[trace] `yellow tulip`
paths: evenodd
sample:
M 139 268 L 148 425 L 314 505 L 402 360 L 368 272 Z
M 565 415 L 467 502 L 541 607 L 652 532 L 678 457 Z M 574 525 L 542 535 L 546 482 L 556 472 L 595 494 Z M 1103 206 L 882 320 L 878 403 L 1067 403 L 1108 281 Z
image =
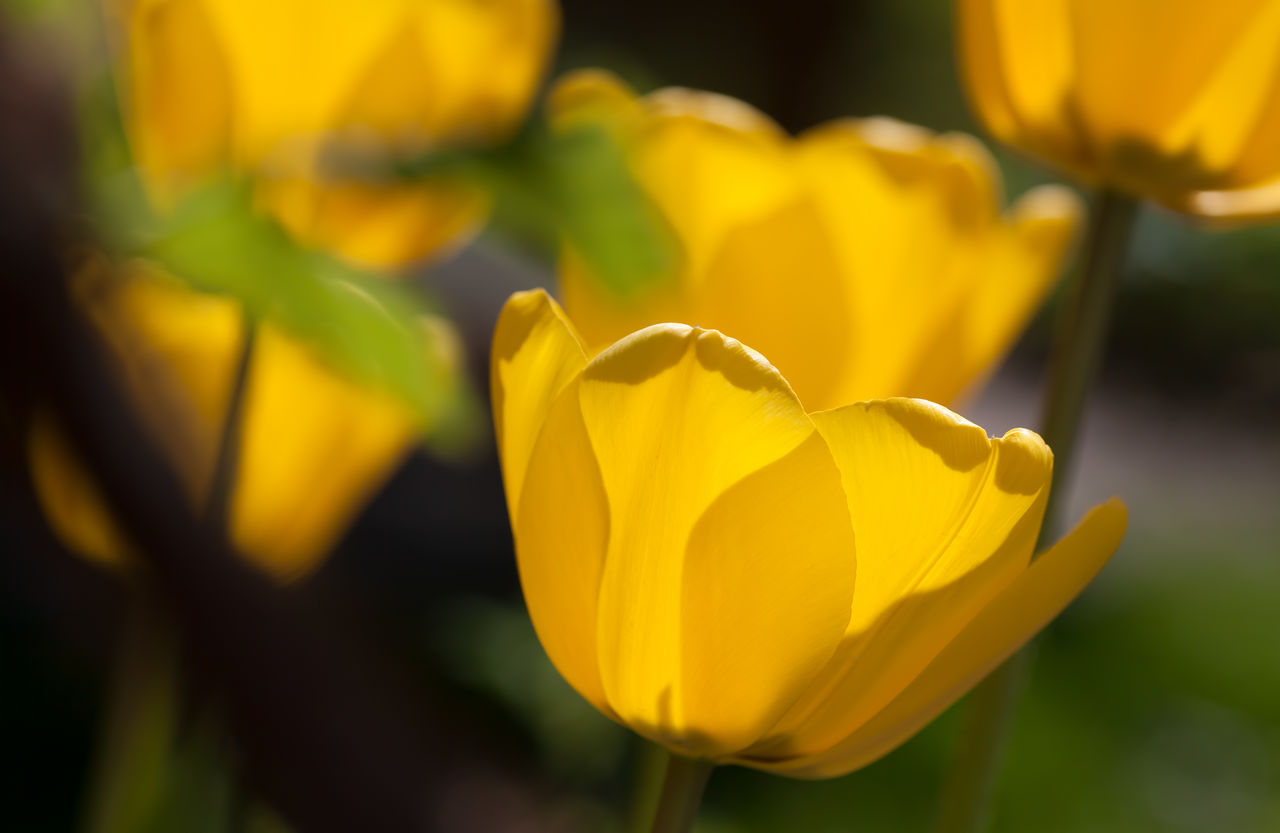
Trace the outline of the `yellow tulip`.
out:
M 593 358 L 562 310 L 542 291 L 514 295 L 498 320 L 491 367 L 495 422 L 523 590 L 540 640 L 561 674 L 602 713 L 681 754 L 805 777 L 836 776 L 869 763 L 903 742 L 1025 642 L 1079 593 L 1117 548 L 1126 523 L 1125 507 L 1115 499 L 1094 509 L 1073 532 L 1031 563 L 1049 486 L 1053 455 L 1036 434 L 1019 428 L 998 439 L 936 404 L 893 398 L 807 414 L 785 378 L 757 352 L 716 331 L 674 324 L 653 325 L 622 339 Z
M 1234 218 L 1280 216 L 1280 3 L 1275 0 L 1226 0 L 1210 3 L 1182 0 L 956 0 L 963 77 L 971 101 L 988 129 L 1001 140 L 1084 180 L 1158 202 L 1174 210 L 1211 217 Z
M 412 413 L 393 396 L 351 381 L 330 369 L 310 348 L 265 322 L 258 329 L 246 378 L 239 453 L 228 505 L 231 540 L 258 567 L 284 581 L 312 570 L 336 542 L 365 501 L 415 443 L 420 431 Z M 174 467 L 195 508 L 205 505 L 245 332 L 244 318 L 234 300 L 196 292 L 140 263 L 124 273 L 99 263 L 78 275 L 74 289 L 110 349 L 120 377 L 141 421 Z M 38 414 L 31 428 L 29 454 L 37 495 L 54 529 L 70 549 L 96 561 L 118 565 L 132 558 L 126 536 L 116 527 L 97 488 L 71 451 L 59 425 L 47 414 Z
M 559 15 L 554 0 L 371 0 L 272 0 L 110 0 L 125 18 L 126 52 L 124 93 L 133 150 L 154 196 L 163 205 L 192 185 L 227 167 L 256 178 L 261 202 L 305 242 L 329 248 L 359 263 L 376 267 L 396 266 L 441 249 L 473 225 L 484 202 L 472 188 L 433 182 L 394 186 L 341 178 L 325 168 L 324 152 L 336 145 L 364 153 L 391 155 L 422 152 L 441 146 L 495 142 L 513 131 L 524 116 L 556 36 Z
M 730 332 L 767 354 L 785 374 L 806 406 L 816 410 L 884 396 L 913 396 L 949 404 L 976 385 L 1005 353 L 1051 287 L 1081 214 L 1076 198 L 1058 186 L 1034 189 L 1002 217 L 999 172 L 979 142 L 960 134 L 937 135 L 887 118 L 833 121 L 792 140 L 766 116 L 738 101 L 706 93 L 670 88 L 638 99 L 615 79 L 601 72 L 581 72 L 559 82 L 550 100 L 558 124 L 603 123 L 627 146 L 633 169 L 678 238 L 684 257 L 669 280 L 621 297 L 602 287 L 571 254 L 563 260 L 560 281 L 566 310 L 593 352 L 648 324 L 678 320 Z

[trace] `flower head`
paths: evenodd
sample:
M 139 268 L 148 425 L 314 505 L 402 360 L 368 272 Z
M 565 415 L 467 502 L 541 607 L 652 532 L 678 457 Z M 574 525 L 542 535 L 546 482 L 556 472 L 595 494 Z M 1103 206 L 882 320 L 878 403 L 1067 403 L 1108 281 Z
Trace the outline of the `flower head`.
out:
M 639 98 L 603 72 L 584 72 L 566 77 L 552 93 L 552 106 L 559 123 L 597 122 L 610 127 L 627 147 L 634 172 L 674 231 L 683 252 L 676 274 L 621 299 L 603 288 L 571 253 L 561 262 L 560 279 L 566 310 L 593 351 L 651 323 L 683 321 L 732 333 L 771 357 L 809 409 L 826 408 L 875 397 L 916 396 L 949 404 L 983 378 L 1008 349 L 1051 286 L 1078 221 L 1079 205 L 1070 192 L 1055 186 L 1032 190 L 1002 216 L 999 174 L 981 144 L 961 134 L 939 135 L 885 118 L 831 122 L 792 139 L 763 114 L 734 99 L 681 89 L 667 89 Z
M 1212 217 L 1265 217 L 1280 214 L 1280 6 L 1275 0 L 1233 0 L 1211 3 L 1177 0 L 1161 3 L 1106 0 L 957 0 L 961 62 L 968 94 L 983 122 L 998 138 L 1083 179 L 1157 201 L 1174 210 Z
M 272 0 L 121 0 L 126 46 L 124 89 L 132 145 L 152 192 L 162 203 L 221 169 L 233 169 L 256 179 L 261 202 L 306 242 L 330 248 L 358 262 L 377 267 L 397 265 L 439 249 L 470 227 L 483 205 L 471 188 L 441 183 L 378 184 L 326 172 L 325 151 L 336 147 L 382 155 L 420 153 L 441 146 L 494 142 L 512 131 L 524 116 L 554 41 L 557 25 L 555 0 L 373 0 Z
M 252 562 L 279 579 L 297 578 L 313 569 L 329 551 L 366 500 L 416 442 L 421 430 L 412 412 L 395 397 L 346 378 L 332 369 L 308 346 L 266 323 L 259 325 L 245 382 L 239 453 L 228 506 L 231 542 Z M 197 292 L 141 263 L 125 271 L 97 263 L 79 274 L 73 288 L 108 346 L 121 381 L 141 421 L 173 466 L 195 508 L 206 504 L 245 332 L 243 314 L 232 299 Z M 96 561 L 117 565 L 130 559 L 130 545 L 111 517 L 99 493 L 50 415 L 38 414 L 31 428 L 29 450 L 36 493 L 55 531 L 70 549 Z
M 608 716 L 683 754 L 809 777 L 833 776 L 867 764 L 903 742 L 1021 645 L 1073 598 L 1111 556 L 1126 525 L 1123 505 L 1113 500 L 1093 510 L 1077 529 L 1031 564 L 1050 480 L 1052 454 L 1036 434 L 1018 429 L 997 440 L 939 405 L 895 398 L 807 414 L 784 377 L 757 352 L 713 330 L 663 323 L 632 333 L 593 358 L 557 305 L 543 291 L 514 295 L 498 320 L 492 363 L 495 420 L 522 584 L 534 625 L 551 660 L 576 690 Z

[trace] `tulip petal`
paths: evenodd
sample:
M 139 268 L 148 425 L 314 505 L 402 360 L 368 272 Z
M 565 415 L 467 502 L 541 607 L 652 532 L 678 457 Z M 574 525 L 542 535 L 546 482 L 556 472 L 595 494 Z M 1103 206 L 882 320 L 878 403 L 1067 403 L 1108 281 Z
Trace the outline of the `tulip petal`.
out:
M 500 411 L 495 403 L 495 423 L 509 415 L 506 440 L 500 439 L 507 486 L 510 495 L 513 482 L 511 473 L 525 443 L 529 443 L 522 487 L 516 492 L 520 503 L 509 503 L 522 590 L 540 643 L 562 676 L 585 698 L 607 715 L 615 716 L 602 684 L 597 649 L 597 614 L 601 580 L 611 527 L 610 508 L 579 404 L 580 376 L 575 373 L 559 384 L 553 382 L 518 395 L 531 404 L 516 408 L 513 391 L 507 394 L 510 405 Z M 555 348 L 557 337 L 536 333 L 530 341 Z M 521 415 L 539 423 L 540 432 L 516 421 Z M 560 394 L 548 402 L 541 398 L 550 390 Z M 553 378 L 544 369 L 542 379 Z M 525 304 L 533 293 L 524 293 Z
M 843 304 L 848 334 L 847 363 L 827 370 L 838 378 L 828 396 L 821 400 L 804 399 L 813 410 L 886 396 L 937 397 L 934 390 L 912 387 L 920 365 L 930 365 L 937 357 L 926 349 L 982 282 L 996 283 L 986 270 L 990 241 L 998 228 L 998 173 L 990 156 L 974 139 L 954 134 L 942 136 L 890 119 L 836 121 L 808 133 L 798 143 L 800 171 L 820 213 L 825 234 L 835 248 L 838 259 L 833 269 L 844 289 L 818 308 Z M 791 378 L 792 367 L 775 357 Z
M 508 301 L 499 316 L 493 339 L 491 365 L 491 391 L 496 436 L 509 509 L 513 516 L 519 506 L 528 461 L 551 405 L 567 383 L 586 367 L 587 357 L 577 334 L 559 306 L 544 290 L 515 293 Z
M 1040 526 L 1052 468 L 1052 454 L 1036 434 L 1019 429 L 991 441 L 981 429 L 933 403 L 902 399 L 865 403 L 813 415 L 840 468 L 858 545 L 859 580 L 849 626 L 838 650 L 807 691 L 752 755 L 770 758 L 814 754 L 852 733 L 894 698 L 990 600 L 1003 590 L 1027 565 Z
M 1230 41 L 1230 48 L 1220 55 L 1213 56 L 1213 63 L 1205 69 L 1207 76 L 1199 89 L 1179 90 L 1183 98 L 1179 117 L 1163 132 L 1162 143 L 1172 154 L 1189 155 L 1190 173 L 1210 187 L 1254 183 L 1280 175 L 1280 161 L 1274 149 L 1280 124 L 1280 3 L 1264 0 L 1247 8 L 1228 11 L 1228 17 L 1243 10 L 1249 16 Z M 1198 9 L 1190 14 L 1194 43 L 1201 45 L 1204 13 Z M 1179 49 L 1176 64 L 1182 68 L 1185 50 Z M 1244 157 L 1251 144 L 1255 150 L 1250 159 Z M 1215 7 L 1215 18 L 1223 9 Z
M 868 765 L 906 741 L 1021 647 L 1054 618 L 1091 582 L 1117 549 L 1125 531 L 1127 513 L 1122 502 L 1114 499 L 1093 509 L 1074 530 L 1042 555 L 997 597 L 992 600 L 892 702 L 848 738 L 814 757 L 782 762 L 743 762 L 797 777 L 827 778 L 837 776 Z
M 1092 152 L 1085 137 L 1076 130 L 1071 86 L 1078 68 L 1068 0 L 959 0 L 958 11 L 962 64 L 966 74 L 967 90 L 989 128 L 1001 138 L 1047 154 L 1055 161 L 1073 168 L 1080 167 Z
M 133 148 L 153 197 L 162 205 L 172 204 L 183 186 L 189 186 L 227 164 L 231 125 L 231 91 L 227 78 L 227 67 L 206 9 L 200 3 L 165 0 L 138 0 L 132 15 L 129 37 L 131 66 L 128 110 Z
M 372 491 L 411 444 L 418 428 L 410 412 L 394 397 L 349 380 L 321 361 L 309 348 L 264 323 L 255 341 L 245 388 L 238 460 L 229 508 L 232 541 L 249 560 L 282 581 L 299 577 L 327 552 Z M 244 333 L 244 319 L 236 303 L 224 297 L 199 293 L 162 274 L 137 265 L 127 274 L 106 267 L 85 269 L 76 279 L 75 291 L 110 348 L 139 417 L 179 475 L 197 512 L 206 504 Z M 84 478 L 77 461 L 57 458 L 65 449 L 50 446 L 37 429 L 32 439 L 36 472 L 46 471 L 46 507 L 56 525 L 60 515 L 75 514 L 83 533 L 63 535 L 90 557 L 118 551 L 119 532 L 106 532 L 106 510 L 91 507 L 96 495 L 90 483 L 69 484 L 59 478 Z
M 450 251 L 450 245 L 461 245 L 486 209 L 486 200 L 480 192 L 459 183 L 439 181 L 412 185 L 390 185 L 349 180 L 323 183 L 310 178 L 264 179 L 258 181 L 254 196 L 298 239 L 309 246 L 333 251 L 353 264 L 370 269 L 390 270 L 419 260 L 432 253 L 443 256 Z
M 438 0 L 430 3 L 414 2 L 409 3 L 416 20 L 422 52 L 430 68 L 432 106 L 428 127 L 432 136 L 443 139 L 496 141 L 519 124 L 538 86 L 559 30 L 559 10 L 554 0 L 502 0 L 481 3 Z M 406 86 L 422 82 L 407 77 L 400 82 Z
M 582 272 L 582 265 L 568 257 L 561 273 L 566 309 L 593 350 L 598 350 L 645 326 L 664 321 L 685 321 L 708 327 L 722 326 L 715 320 L 706 320 L 705 314 L 716 310 L 698 300 L 708 267 L 726 247 L 726 238 L 733 230 L 760 223 L 803 198 L 794 176 L 784 133 L 764 115 L 745 104 L 726 97 L 680 89 L 663 90 L 637 102 L 645 117 L 629 128 L 619 128 L 620 121 L 630 121 L 622 99 L 626 89 L 595 77 L 572 82 L 560 99 L 568 102 L 559 117 L 563 121 L 595 118 L 607 127 L 632 132 L 630 159 L 634 173 L 676 233 L 684 256 L 680 271 L 643 298 L 617 298 Z
M 632 89 L 616 76 L 608 71 L 596 69 L 583 69 L 569 72 L 559 78 L 548 93 L 546 107 L 553 124 L 557 129 L 567 129 L 581 125 L 601 125 L 608 129 L 622 142 L 633 140 L 643 115 L 643 106 Z
M 83 304 L 116 359 L 121 377 L 144 425 L 172 463 L 195 506 L 203 505 L 215 462 L 226 406 L 234 379 L 236 360 L 244 335 L 243 318 L 235 302 L 225 297 L 196 292 L 172 277 L 139 263 L 120 270 L 99 262 L 77 273 L 74 287 L 78 302 Z
M 28 440 L 28 454 L 34 490 L 51 528 L 67 548 L 93 561 L 112 566 L 122 566 L 131 559 L 130 547 L 123 533 L 116 525 L 96 484 L 68 446 L 62 431 L 49 413 L 37 413 L 31 425 Z
M 1069 189 L 1049 184 L 1028 191 L 1012 208 L 1009 218 L 993 230 L 984 267 L 956 277 L 965 285 L 949 319 L 939 323 L 928 348 L 920 352 L 903 389 L 930 400 L 950 403 L 981 385 L 1015 341 L 1057 281 L 1068 248 L 1075 238 L 1084 207 Z
M 1213 86 L 1216 75 L 1226 70 L 1236 57 L 1249 57 L 1248 50 L 1241 51 L 1242 42 L 1252 34 L 1266 36 L 1278 22 L 1264 23 L 1265 12 L 1274 0 L 1226 0 L 1214 3 L 1212 13 L 1205 13 L 1204 4 L 1195 0 L 1169 0 L 1156 5 L 1095 0 L 1075 0 L 1069 5 L 1078 58 L 1077 97 L 1080 115 L 1091 132 L 1121 153 L 1128 153 L 1121 143 L 1142 146 L 1167 155 L 1161 168 L 1166 179 L 1174 172 L 1168 157 L 1185 150 L 1172 143 L 1191 137 L 1174 129 L 1200 91 Z M 1214 143 L 1240 128 L 1239 118 L 1251 123 L 1246 104 L 1271 77 L 1269 73 L 1255 72 L 1235 78 L 1236 86 L 1211 92 L 1232 105 L 1230 117 L 1224 125 L 1201 121 L 1194 132 L 1211 131 Z M 1259 41 L 1258 58 L 1269 64 L 1274 60 L 1275 42 L 1273 33 L 1268 46 Z M 1202 177 L 1208 172 L 1203 160 L 1188 160 L 1187 178 Z M 1126 157 L 1124 165 L 1137 161 Z
M 417 434 L 417 425 L 407 407 L 395 397 L 340 375 L 304 344 L 287 337 L 269 325 L 262 325 L 255 342 L 246 383 L 239 463 L 231 508 L 233 542 L 255 562 L 281 580 L 292 580 L 312 570 L 410 447 Z
M 592 361 L 583 375 L 578 399 L 610 511 L 607 555 L 599 587 L 598 640 L 602 683 L 612 709 L 630 726 L 692 755 L 722 755 L 747 745 L 772 723 L 829 655 L 848 621 L 854 566 L 853 541 L 837 470 L 823 442 L 784 379 L 759 354 L 716 332 L 676 325 L 656 325 L 626 338 Z M 783 618 L 767 614 L 771 610 L 788 612 Z
M 349 3 L 338 0 L 279 0 L 266 4 L 232 0 L 203 0 L 199 4 L 210 16 L 218 44 L 222 47 L 235 104 L 234 162 L 253 169 L 270 160 L 274 163 L 290 161 L 298 151 L 311 148 L 323 132 L 337 128 L 336 119 L 380 54 L 381 49 L 392 43 L 398 28 L 408 24 L 408 4 L 402 0 L 366 4 L 354 15 Z M 167 0 L 173 6 L 185 0 Z

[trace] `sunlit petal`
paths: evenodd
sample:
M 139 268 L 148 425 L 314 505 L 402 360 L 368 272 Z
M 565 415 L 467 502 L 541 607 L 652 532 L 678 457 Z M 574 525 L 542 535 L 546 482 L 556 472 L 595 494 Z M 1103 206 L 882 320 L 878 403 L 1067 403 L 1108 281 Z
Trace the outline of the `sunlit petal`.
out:
M 1076 597 L 1109 560 L 1123 538 L 1127 514 L 1123 505 L 1115 499 L 1092 510 L 1074 530 L 1042 555 L 1008 587 L 985 607 L 892 702 L 847 738 L 811 758 L 752 764 L 799 777 L 827 778 L 858 769 L 887 754 L 922 728 L 1030 639 Z
M 857 405 L 813 415 L 841 471 L 858 545 L 859 575 L 850 622 L 841 646 L 803 696 L 752 754 L 768 758 L 816 753 L 851 733 L 894 698 L 980 609 L 1004 589 L 1028 563 L 1043 514 L 1053 456 L 1037 435 L 1020 429 L 993 441 L 981 429 L 938 406 L 915 400 L 888 400 Z
M 640 331 L 594 359 L 583 375 L 578 399 L 610 511 L 608 548 L 601 577 L 597 633 L 602 683 L 612 709 L 629 725 L 694 754 L 720 754 L 755 740 L 827 657 L 847 622 L 854 577 L 853 539 L 843 507 L 837 471 L 821 438 L 784 380 L 759 355 L 716 332 L 668 324 Z M 764 607 L 788 611 L 785 617 L 762 615 Z
M 491 388 L 495 429 L 509 507 L 513 513 L 519 506 L 526 468 L 536 440 L 552 404 L 565 385 L 585 368 L 587 358 L 578 337 L 557 304 L 542 290 L 514 294 L 503 309 L 495 329 L 491 360 Z

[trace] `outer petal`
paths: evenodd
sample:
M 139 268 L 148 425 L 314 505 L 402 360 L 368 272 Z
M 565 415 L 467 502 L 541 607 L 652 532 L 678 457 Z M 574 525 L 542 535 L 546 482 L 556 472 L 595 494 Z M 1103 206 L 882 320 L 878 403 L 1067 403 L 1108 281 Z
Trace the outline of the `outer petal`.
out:
M 498 0 L 479 4 L 470 0 L 384 0 L 355 7 L 349 0 L 279 0 L 265 5 L 244 0 L 135 0 L 131 13 L 130 78 L 135 144 L 158 196 L 171 199 L 177 189 L 226 165 L 268 180 L 261 197 L 293 231 L 309 242 L 332 248 L 359 264 L 377 267 L 401 265 L 444 246 L 470 229 L 484 206 L 476 194 L 454 185 L 434 183 L 421 187 L 382 186 L 336 179 L 324 151 L 339 142 L 341 150 L 382 156 L 421 152 L 445 143 L 495 142 L 512 131 L 526 112 L 558 29 L 557 6 L 550 0 Z
M 769 759 L 813 755 L 847 736 L 882 709 L 926 667 L 959 630 L 1018 575 L 1028 563 L 1043 513 L 1052 467 L 1052 455 L 1037 435 L 1020 429 L 991 441 L 980 428 L 933 404 L 916 400 L 885 400 L 813 415 L 839 465 L 859 546 L 859 580 L 848 630 L 837 652 L 805 694 L 750 755 Z
M 202 505 L 214 465 L 226 405 L 234 379 L 236 359 L 243 337 L 243 319 L 235 303 L 224 297 L 197 293 L 171 277 L 140 263 L 119 269 L 97 262 L 77 275 L 74 290 L 113 353 L 127 389 L 143 423 L 176 468 L 194 505 Z
M 747 105 L 725 97 L 679 89 L 662 90 L 639 101 L 640 117 L 627 113 L 625 88 L 594 74 L 585 79 L 575 75 L 557 95 L 560 121 L 593 119 L 630 137 L 632 169 L 673 229 L 685 255 L 680 270 L 656 290 L 639 299 L 618 299 L 601 289 L 573 258 L 567 258 L 560 274 L 566 308 L 593 350 L 598 350 L 647 325 L 667 321 L 688 321 L 711 328 L 722 324 L 706 317 L 708 310 L 700 298 L 709 268 L 728 245 L 726 238 L 750 226 L 767 226 L 768 218 L 791 209 L 802 196 L 792 171 L 785 136 L 767 117 Z
M 182 188 L 210 175 L 229 161 L 233 101 L 228 68 L 207 10 L 199 3 L 168 0 L 135 0 L 129 27 L 128 115 L 134 152 L 153 196 L 161 205 L 171 203 Z
M 932 392 L 910 388 L 917 365 L 935 357 L 925 354 L 935 335 L 967 300 L 974 281 L 984 274 L 991 236 L 996 228 L 999 178 L 993 161 L 975 140 L 957 135 L 936 136 L 925 130 L 888 119 L 834 121 L 803 136 L 798 143 L 799 168 L 839 259 L 834 267 L 845 291 L 830 298 L 826 305 L 845 303 L 850 342 L 845 366 L 834 368 L 839 382 L 822 401 L 805 401 L 813 408 L 826 408 L 884 396 L 924 396 Z
M 1252 188 L 1221 191 L 1204 191 L 1188 195 L 1185 202 L 1169 207 L 1220 222 L 1255 220 L 1273 220 L 1280 216 L 1280 178 Z
M 224 55 L 232 83 L 235 112 L 234 160 L 249 167 L 297 150 L 298 142 L 312 142 L 324 131 L 335 129 L 338 116 L 346 108 L 360 81 L 410 21 L 406 0 L 389 0 L 365 5 L 354 15 L 349 0 L 277 0 L 269 4 L 232 0 L 165 0 L 171 4 L 197 4 L 208 13 Z
M 1088 174 L 1092 169 L 1093 150 L 1075 119 L 1074 88 L 1078 64 L 1070 18 L 1071 0 L 957 0 L 960 52 L 968 93 L 989 129 L 1002 139 L 1067 169 Z
M 329 551 L 363 505 L 413 445 L 419 429 L 408 409 L 395 397 L 348 379 L 333 370 L 306 346 L 264 325 L 256 340 L 247 383 L 239 466 L 231 510 L 233 538 L 238 547 L 259 565 L 283 581 L 309 573 Z
M 129 544 L 113 520 L 98 488 L 68 446 L 61 429 L 48 413 L 37 413 L 32 423 L 28 439 L 28 452 L 32 478 L 37 498 L 53 530 L 66 547 L 90 560 L 113 566 L 121 566 L 131 559 Z
M 427 125 L 433 137 L 493 141 L 511 131 L 520 122 L 529 106 L 555 44 L 559 28 L 558 4 L 553 0 L 502 0 L 480 3 L 469 0 L 437 0 L 431 3 L 411 2 L 425 59 L 430 68 L 432 110 Z M 401 79 L 402 86 L 411 86 L 415 80 Z
M 1201 7 L 1189 8 L 1184 16 L 1191 39 L 1190 51 L 1179 44 L 1175 47 L 1165 46 L 1170 61 L 1180 70 L 1185 70 L 1188 51 L 1200 52 L 1217 33 L 1226 30 L 1221 52 L 1202 56 L 1211 63 L 1200 70 L 1205 75 L 1200 84 L 1180 92 L 1185 97 L 1176 120 L 1161 134 L 1161 146 L 1179 171 L 1194 179 L 1194 187 L 1249 186 L 1280 175 L 1280 161 L 1274 147 L 1280 132 L 1280 4 L 1272 0 L 1238 1 L 1215 7 L 1213 15 L 1206 15 Z M 1165 187 L 1174 172 L 1162 171 Z M 1206 18 L 1212 18 L 1210 35 L 1205 34 Z
M 259 181 L 255 194 L 260 204 L 277 217 L 295 237 L 310 246 L 336 252 L 351 263 L 371 269 L 393 269 L 421 259 L 433 253 L 442 254 L 465 240 L 487 210 L 483 194 L 460 183 L 433 182 L 417 185 L 386 185 L 351 181 L 324 183 L 307 178 Z
M 927 348 L 917 353 L 909 377 L 900 387 L 916 396 L 938 402 L 953 403 L 965 392 L 974 390 L 994 369 L 1024 329 L 1058 279 L 1067 253 L 1076 236 L 1083 208 L 1077 197 L 1066 188 L 1050 185 L 1032 189 L 1016 203 L 1007 219 L 1001 221 L 990 236 L 986 258 L 967 273 L 955 276 L 964 288 L 948 318 L 938 324 L 932 340 L 923 341 Z
M 622 141 L 633 141 L 644 116 L 644 107 L 632 89 L 616 76 L 606 70 L 584 69 L 570 72 L 558 78 L 547 95 L 546 107 L 554 126 L 560 130 L 583 124 L 604 126 Z
M 578 401 L 581 376 L 573 373 L 564 386 L 553 386 L 559 395 L 524 412 L 542 422 L 540 433 L 520 428 L 534 445 L 529 448 L 522 488 L 516 493 L 518 502 L 509 503 L 522 588 L 539 640 L 556 668 L 579 693 L 606 714 L 615 717 L 601 680 L 597 642 L 599 594 L 611 529 L 610 507 Z M 499 436 L 500 448 L 512 447 L 504 453 L 504 471 L 509 497 L 513 481 L 511 459 L 518 459 L 517 441 Z M 495 403 L 495 424 L 505 420 Z M 514 404 L 506 408 L 509 414 L 522 415 Z M 552 391 L 550 384 L 541 391 Z
M 773 763 L 744 761 L 750 765 L 795 776 L 824 778 L 840 775 L 870 764 L 910 738 L 1029 640 L 1075 598 L 1111 558 L 1124 533 L 1127 513 L 1122 503 L 1114 499 L 1092 510 L 1076 529 L 1040 557 L 984 609 L 957 635 L 916 679 L 882 711 L 837 745 L 812 757 Z
M 231 502 L 232 538 L 242 552 L 261 568 L 284 580 L 300 576 L 328 551 L 369 494 L 410 445 L 418 430 L 409 412 L 392 397 L 351 382 L 322 363 L 305 347 L 265 325 L 257 341 L 247 383 L 241 451 Z M 243 335 L 242 317 L 233 301 L 192 291 L 165 276 L 137 266 L 130 275 L 103 268 L 85 270 L 75 288 L 113 353 L 122 378 L 140 417 L 184 481 L 195 508 L 205 503 Z M 102 542 L 120 539 L 119 533 L 106 532 L 106 509 L 92 508 L 96 494 L 89 482 L 68 483 L 85 477 L 75 460 L 58 460 L 59 445 L 41 439 L 38 425 L 32 448 L 38 478 L 46 470 L 46 505 L 56 525 L 61 515 L 74 514 L 85 534 L 65 536 L 91 556 L 120 549 Z
M 564 386 L 585 368 L 587 360 L 582 343 L 560 308 L 545 291 L 539 289 L 514 294 L 503 308 L 495 329 L 491 359 L 491 392 L 496 436 L 509 509 L 513 517 L 519 506 L 528 461 L 551 406 Z
M 593 360 L 583 375 L 577 399 L 610 511 L 607 553 L 600 579 L 597 635 L 602 687 L 614 712 L 631 727 L 693 755 L 722 756 L 750 743 L 778 717 L 828 656 L 847 622 L 853 583 L 853 544 L 837 470 L 823 441 L 782 377 L 757 354 L 717 332 L 660 324 L 632 335 Z M 782 619 L 761 615 L 768 609 L 788 612 Z M 531 476 L 526 486 L 526 502 L 534 486 Z
M 1255 118 L 1262 91 L 1272 78 L 1278 24 L 1274 0 L 1229 0 L 1214 4 L 1211 12 L 1194 0 L 1174 0 L 1156 5 L 1088 0 L 1073 0 L 1070 10 L 1078 57 L 1077 98 L 1080 116 L 1099 144 L 1107 146 L 1116 175 L 1124 176 L 1152 163 L 1142 156 L 1158 157 L 1158 171 L 1141 172 L 1151 176 L 1148 186 L 1169 186 L 1180 180 L 1184 189 L 1199 180 L 1202 188 L 1211 183 L 1214 160 L 1194 157 L 1208 150 L 1216 156 L 1214 145 L 1239 146 L 1242 133 Z M 1211 119 L 1196 118 L 1195 101 L 1206 92 L 1206 102 L 1217 101 L 1223 109 L 1201 113 Z M 1217 83 L 1221 73 L 1229 73 L 1239 57 L 1244 71 L 1226 79 L 1230 85 Z M 1188 143 L 1207 141 L 1211 147 L 1197 150 Z M 1258 37 L 1257 49 L 1250 49 L 1246 37 Z M 1195 124 L 1177 124 L 1189 116 Z M 1264 20 L 1269 6 L 1273 20 Z

